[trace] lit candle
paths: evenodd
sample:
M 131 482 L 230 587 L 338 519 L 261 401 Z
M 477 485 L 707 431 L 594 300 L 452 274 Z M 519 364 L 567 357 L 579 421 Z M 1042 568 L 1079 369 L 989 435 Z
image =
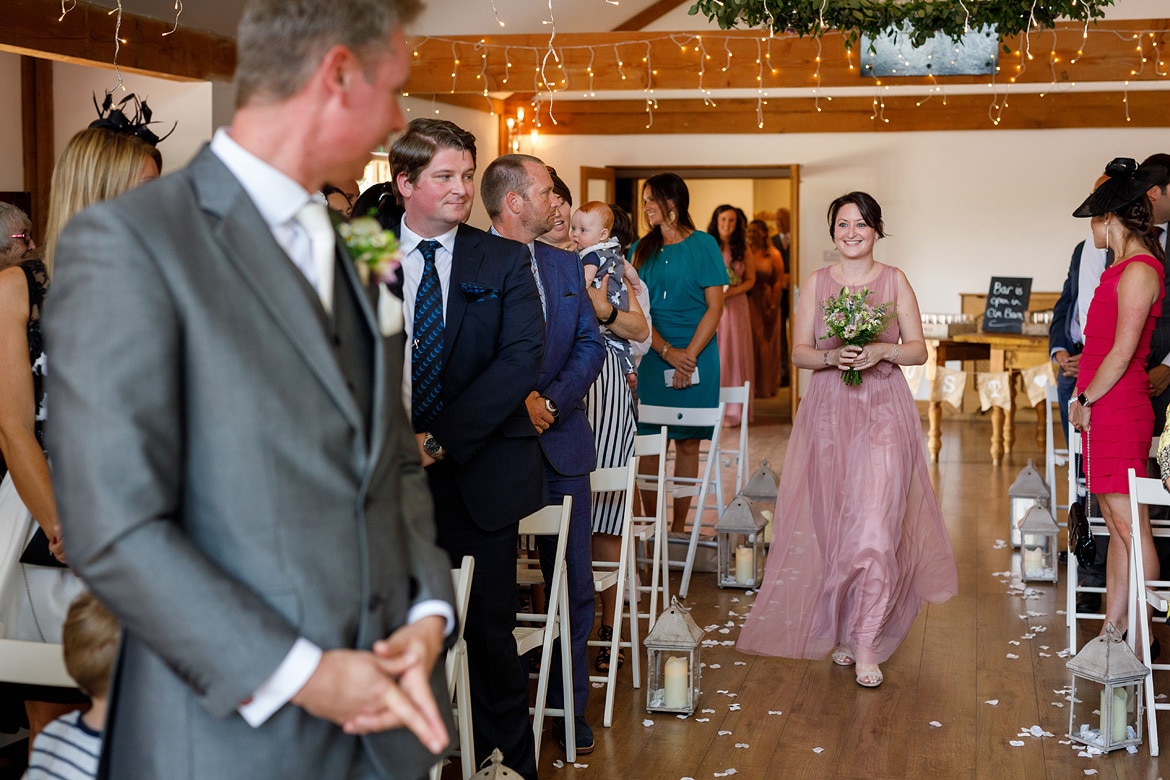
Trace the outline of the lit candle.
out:
M 667 659 L 664 669 L 665 686 L 664 691 L 664 707 L 674 709 L 683 709 L 687 707 L 689 686 L 689 676 L 688 661 L 686 657 L 676 656 Z
M 1100 709 L 1102 742 L 1105 742 L 1106 726 L 1109 725 L 1110 742 L 1117 743 L 1127 740 L 1127 731 L 1128 711 L 1127 713 L 1128 693 L 1127 688 L 1114 688 L 1112 692 L 1112 712 L 1108 715 L 1111 719 L 1107 725 L 1106 720 L 1107 691 L 1102 691 Z
M 735 560 L 735 576 L 736 582 L 743 584 L 753 583 L 755 579 L 755 572 L 754 549 L 749 547 L 740 547 L 736 549 Z
M 1043 554 L 1041 548 L 1026 548 L 1023 555 L 1024 569 L 1025 573 L 1037 572 L 1042 569 L 1043 563 Z

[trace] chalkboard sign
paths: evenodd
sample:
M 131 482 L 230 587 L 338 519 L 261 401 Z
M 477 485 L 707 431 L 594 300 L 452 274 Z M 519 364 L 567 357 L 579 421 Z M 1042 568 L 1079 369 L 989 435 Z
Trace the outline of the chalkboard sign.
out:
M 1026 317 L 1030 297 L 1032 278 L 992 277 L 988 294 L 982 326 L 983 332 L 1014 333 L 1021 333 Z

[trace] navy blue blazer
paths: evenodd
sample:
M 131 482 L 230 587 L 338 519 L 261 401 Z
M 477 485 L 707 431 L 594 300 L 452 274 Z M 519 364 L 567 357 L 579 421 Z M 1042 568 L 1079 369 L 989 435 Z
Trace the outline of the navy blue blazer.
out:
M 541 306 L 526 247 L 463 224 L 457 231 L 447 303 L 441 381 L 443 408 L 428 428 L 454 465 L 454 479 L 475 524 L 486 531 L 500 530 L 544 505 L 544 471 L 540 447 L 524 403 L 542 366 L 544 334 Z
M 576 254 L 536 241 L 535 254 L 545 292 L 546 312 L 544 361 L 535 388 L 539 394 L 553 401 L 559 412 L 559 418 L 539 439 L 546 461 L 560 474 L 570 476 L 587 474 L 596 467 L 596 457 L 593 433 L 586 416 L 584 398 L 599 374 L 605 358 L 606 349 L 602 340 L 592 304 L 585 290 L 581 264 Z
M 1068 273 L 1059 298 L 1053 309 L 1053 317 L 1049 331 L 1049 353 L 1062 349 L 1073 355 L 1080 354 L 1083 348 L 1082 344 L 1072 342 L 1068 332 L 1068 325 L 1076 311 L 1079 292 L 1079 273 L 1085 241 L 1081 241 L 1073 251 Z

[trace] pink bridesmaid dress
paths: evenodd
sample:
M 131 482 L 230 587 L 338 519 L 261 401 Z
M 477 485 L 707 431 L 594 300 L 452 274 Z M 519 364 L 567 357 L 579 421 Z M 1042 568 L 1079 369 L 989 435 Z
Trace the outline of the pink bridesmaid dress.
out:
M 741 387 L 745 381 L 754 381 L 754 351 L 752 337 L 750 306 L 747 294 L 741 294 L 727 298 L 717 331 L 717 335 L 720 363 L 720 382 L 722 387 Z M 744 411 L 741 404 L 730 404 L 725 408 L 724 425 L 737 427 L 741 422 Z M 735 261 L 729 267 L 729 273 L 733 272 L 733 278 L 743 278 L 742 261 Z M 747 422 L 753 422 L 753 398 L 749 396 Z
M 782 469 L 772 537 L 764 579 L 737 645 L 742 652 L 793 658 L 822 659 L 840 644 L 873 650 L 879 664 L 887 660 L 907 635 L 923 603 L 942 603 L 957 592 L 956 564 L 927 468 L 921 421 L 903 373 L 887 360 L 864 372 L 861 386 L 845 386 L 838 370 L 814 370 L 795 420 Z M 888 265 L 870 285 L 872 303 L 897 300 L 897 272 Z M 808 292 L 821 302 L 838 293 L 841 287 L 824 267 Z M 826 339 L 823 320 L 818 319 L 816 348 L 831 349 L 841 345 L 837 339 Z M 882 342 L 897 343 L 900 331 L 895 319 L 879 337 Z

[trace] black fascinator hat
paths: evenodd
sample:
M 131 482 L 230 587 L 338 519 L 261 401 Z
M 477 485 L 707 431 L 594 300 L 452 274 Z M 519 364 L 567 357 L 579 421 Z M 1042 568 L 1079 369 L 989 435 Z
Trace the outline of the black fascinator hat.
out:
M 1139 167 L 1133 158 L 1115 158 L 1106 166 L 1105 175 L 1109 178 L 1090 194 L 1080 206 L 1073 212 L 1073 216 L 1078 218 L 1098 216 L 1117 211 L 1145 196 L 1150 188 L 1166 178 L 1167 170 L 1161 166 L 1152 165 Z
M 156 146 L 173 132 L 177 123 L 161 138 L 149 128 L 152 123 L 152 112 L 145 100 L 139 100 L 133 92 L 115 104 L 111 93 L 107 93 L 103 104 L 99 107 L 95 96 L 93 102 L 99 118 L 90 123 L 89 128 L 104 128 L 115 132 L 137 137 L 151 146 Z M 133 114 L 127 114 L 132 104 Z

